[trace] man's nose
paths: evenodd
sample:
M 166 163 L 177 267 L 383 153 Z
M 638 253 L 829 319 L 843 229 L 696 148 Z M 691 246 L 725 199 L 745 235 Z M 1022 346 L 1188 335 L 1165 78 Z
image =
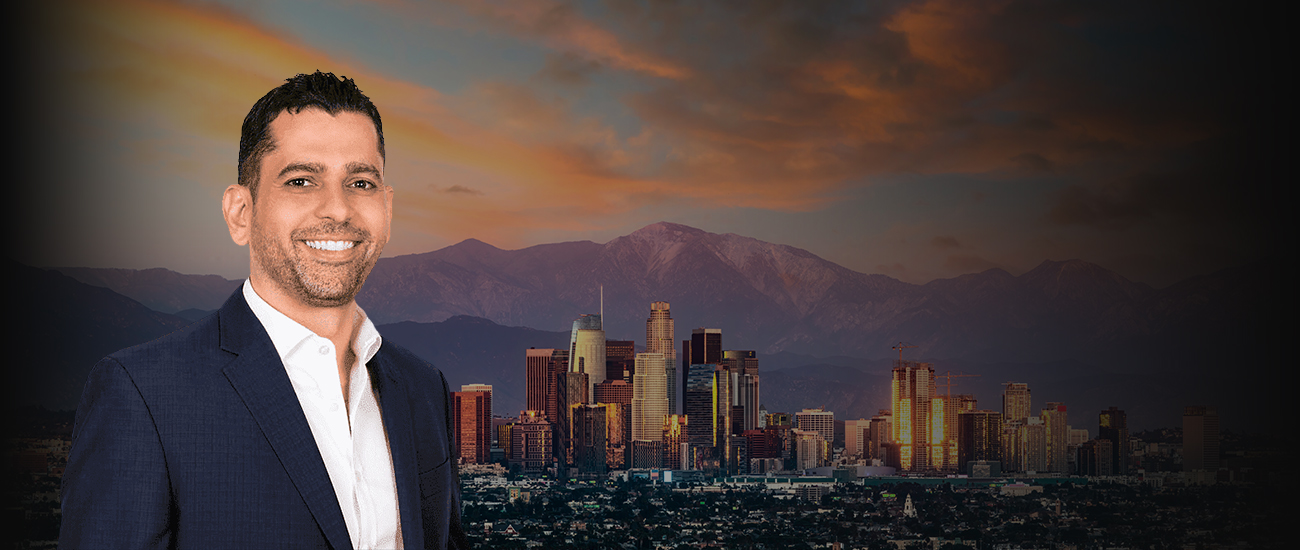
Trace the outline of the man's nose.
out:
M 339 222 L 348 221 L 352 213 L 352 206 L 349 195 L 342 184 L 334 183 L 326 185 L 322 192 L 322 197 L 318 204 L 317 216 Z

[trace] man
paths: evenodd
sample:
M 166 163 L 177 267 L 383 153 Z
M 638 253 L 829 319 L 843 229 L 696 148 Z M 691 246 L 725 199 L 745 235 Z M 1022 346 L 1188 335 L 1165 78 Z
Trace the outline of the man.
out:
M 239 182 L 225 190 L 221 206 L 233 242 L 250 247 L 250 276 L 217 313 L 161 339 L 110 355 L 94 366 L 80 402 L 63 489 L 61 548 L 441 548 L 466 546 L 459 514 L 459 487 L 450 439 L 448 393 L 445 379 L 436 368 L 382 339 L 354 299 L 389 238 L 393 190 L 384 180 L 385 153 L 380 114 L 351 80 L 319 72 L 292 78 L 257 101 L 243 123 L 239 155 Z

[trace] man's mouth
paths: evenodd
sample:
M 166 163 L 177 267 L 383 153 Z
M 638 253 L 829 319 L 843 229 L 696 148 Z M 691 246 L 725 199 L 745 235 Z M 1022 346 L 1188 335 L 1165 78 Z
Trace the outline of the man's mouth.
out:
M 304 242 L 313 249 L 331 251 L 339 251 L 351 249 L 357 244 L 353 241 L 316 240 L 308 240 Z

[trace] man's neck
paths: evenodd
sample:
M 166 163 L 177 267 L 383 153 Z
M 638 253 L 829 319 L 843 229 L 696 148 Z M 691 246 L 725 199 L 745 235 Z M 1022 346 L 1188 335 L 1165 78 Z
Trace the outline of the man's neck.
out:
M 305 327 L 317 335 L 328 339 L 334 344 L 339 378 L 345 405 L 349 402 L 349 385 L 351 368 L 356 359 L 352 344 L 360 327 L 360 314 L 354 299 L 340 306 L 314 306 L 304 303 L 285 293 L 277 286 L 253 274 L 250 279 L 253 290 L 269 305 L 289 318 Z

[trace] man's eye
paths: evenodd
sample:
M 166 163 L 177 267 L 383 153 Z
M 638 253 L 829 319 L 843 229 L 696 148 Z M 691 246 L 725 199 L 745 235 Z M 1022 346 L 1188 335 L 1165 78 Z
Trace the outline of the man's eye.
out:
M 303 178 L 295 178 L 286 182 L 286 185 L 300 187 L 310 185 L 310 183 L 307 179 Z
M 373 189 L 377 187 L 373 182 L 366 180 L 356 180 L 350 185 L 353 187 L 359 189 Z

